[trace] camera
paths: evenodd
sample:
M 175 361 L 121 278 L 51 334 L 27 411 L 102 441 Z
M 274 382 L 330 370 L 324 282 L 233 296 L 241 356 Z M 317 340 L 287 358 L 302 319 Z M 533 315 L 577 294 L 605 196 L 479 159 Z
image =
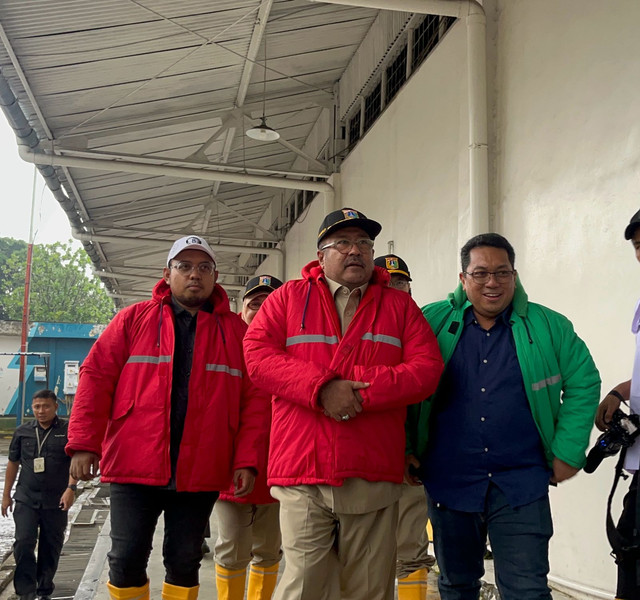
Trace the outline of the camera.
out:
M 589 452 L 584 470 L 587 473 L 593 473 L 604 458 L 615 455 L 623 448 L 627 448 L 634 444 L 635 439 L 640 433 L 640 415 L 634 414 L 628 415 L 618 408 L 613 414 L 612 419 L 609 425 L 609 429 L 599 436 L 594 446 Z

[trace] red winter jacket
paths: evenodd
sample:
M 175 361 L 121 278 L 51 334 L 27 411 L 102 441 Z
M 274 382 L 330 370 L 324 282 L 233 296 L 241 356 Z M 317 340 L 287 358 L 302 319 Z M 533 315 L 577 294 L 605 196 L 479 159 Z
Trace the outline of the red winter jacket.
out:
M 161 280 L 154 288 L 152 299 L 128 307 L 119 312 L 93 346 L 80 371 L 80 377 L 69 426 L 67 452 L 88 451 L 101 456 L 100 468 L 103 481 L 163 486 L 170 480 L 170 418 L 174 344 L 174 320 L 169 286 Z M 246 467 L 258 468 L 268 426 L 268 401 L 248 380 L 242 352 L 242 339 L 247 326 L 230 310 L 227 295 L 217 284 L 210 299 L 214 307 L 213 313 L 198 312 L 187 411 L 176 471 L 177 491 L 207 491 L 228 489 L 234 470 Z
M 348 329 L 343 338 L 335 304 L 318 261 L 313 261 L 302 270 L 303 279 L 288 282 L 268 296 L 245 335 L 245 357 L 250 375 L 256 385 L 273 395 L 268 477 L 269 485 L 327 484 L 340 486 L 345 478 L 356 477 L 371 481 L 402 482 L 404 465 L 406 405 L 423 400 L 435 391 L 443 366 L 436 339 L 410 294 L 387 287 L 389 276 L 386 270 L 377 267 Z M 369 382 L 371 387 L 361 390 L 363 412 L 347 422 L 338 422 L 326 416 L 318 403 L 319 389 L 334 378 Z
M 243 504 L 248 504 L 261 505 L 274 503 L 278 501 L 270 495 L 270 487 L 267 483 L 267 474 L 266 470 L 267 464 L 267 456 L 269 444 L 268 436 L 266 436 L 265 443 L 260 456 L 261 461 L 259 467 L 259 471 L 256 477 L 253 491 L 248 495 L 238 498 L 234 496 L 235 489 L 233 485 L 229 487 L 226 491 L 222 491 L 219 496 L 219 500 Z M 269 410 L 265 418 L 267 432 L 271 423 L 271 415 Z M 241 312 L 237 314 L 241 317 Z

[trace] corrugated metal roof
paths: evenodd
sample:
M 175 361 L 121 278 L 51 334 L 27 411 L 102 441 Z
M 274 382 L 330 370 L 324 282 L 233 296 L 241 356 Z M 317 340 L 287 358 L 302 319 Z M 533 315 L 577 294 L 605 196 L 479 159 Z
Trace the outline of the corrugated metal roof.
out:
M 243 133 L 258 121 L 264 106 L 268 123 L 289 143 L 300 149 L 311 146 L 310 137 L 321 116 L 334 102 L 334 89 L 378 15 L 379 11 L 319 4 L 301 0 L 111 0 L 95 3 L 78 0 L 51 0 L 39 3 L 5 0 L 0 5 L 0 21 L 7 44 L 0 46 L 0 70 L 21 108 L 47 151 L 76 156 L 97 152 L 114 154 L 122 160 L 132 157 L 202 163 L 226 164 L 242 169 L 319 172 L 319 164 L 307 163 L 282 143 L 252 141 Z M 113 162 L 104 170 L 56 166 L 56 174 L 83 223 L 82 230 L 96 238 L 89 246 L 96 268 L 112 272 L 103 279 L 124 304 L 149 291 L 149 280 L 157 275 L 171 239 L 196 231 L 214 243 L 252 245 L 266 236 L 259 222 L 276 220 L 271 208 L 282 193 L 276 188 L 163 175 L 121 172 Z M 222 284 L 242 286 L 257 263 L 260 248 L 247 251 L 219 251 Z M 264 97 L 264 73 L 265 30 L 267 52 L 266 93 Z M 270 238 L 277 240 L 283 233 L 275 231 Z M 397 27 L 404 15 L 394 17 Z

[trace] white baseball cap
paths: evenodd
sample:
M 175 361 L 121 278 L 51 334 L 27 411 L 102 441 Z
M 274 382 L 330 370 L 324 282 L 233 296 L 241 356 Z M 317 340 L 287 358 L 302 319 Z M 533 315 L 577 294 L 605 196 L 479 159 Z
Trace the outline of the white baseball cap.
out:
M 170 261 L 176 257 L 181 252 L 185 250 L 192 249 L 199 250 L 207 254 L 213 261 L 216 265 L 216 258 L 214 252 L 203 238 L 195 235 L 189 235 L 176 240 L 168 254 L 167 263 L 169 266 Z

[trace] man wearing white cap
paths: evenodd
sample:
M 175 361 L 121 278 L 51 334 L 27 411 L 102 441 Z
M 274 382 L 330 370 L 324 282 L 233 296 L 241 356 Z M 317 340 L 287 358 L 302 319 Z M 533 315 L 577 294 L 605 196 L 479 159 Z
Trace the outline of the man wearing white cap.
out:
M 82 366 L 69 429 L 67 451 L 72 457 L 70 472 L 85 480 L 95 477 L 100 466 L 102 481 L 111 483 L 111 550 L 109 554 L 109 591 L 112 599 L 149 599 L 149 586 L 146 569 L 158 516 L 163 512 L 165 526 L 163 552 L 166 573 L 162 595 L 165 600 L 195 600 L 198 594 L 199 570 L 204 529 L 219 491 L 228 489 L 233 481 L 237 497 L 251 493 L 260 462 L 259 455 L 267 431 L 264 425 L 268 409 L 266 398 L 255 390 L 246 374 L 241 342 L 247 326 L 229 308 L 228 297 L 217 281 L 215 254 L 200 236 L 186 236 L 176 241 L 170 251 L 162 279 L 155 285 L 152 298 L 121 310 L 95 344 Z

